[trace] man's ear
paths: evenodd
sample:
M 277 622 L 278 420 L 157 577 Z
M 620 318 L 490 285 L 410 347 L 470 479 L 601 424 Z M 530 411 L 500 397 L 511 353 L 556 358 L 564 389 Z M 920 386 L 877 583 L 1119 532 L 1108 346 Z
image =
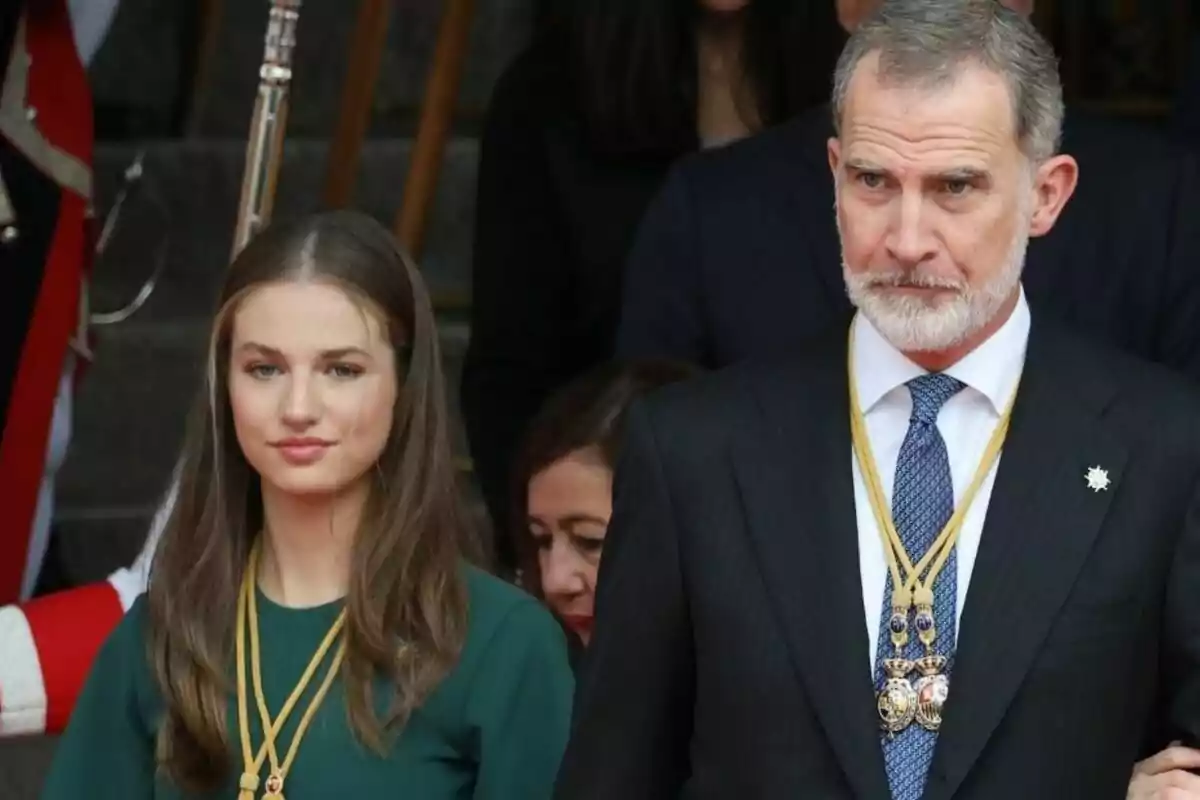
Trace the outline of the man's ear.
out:
M 1040 165 L 1034 178 L 1035 203 L 1030 228 L 1030 236 L 1042 236 L 1049 232 L 1053 227 L 1077 186 L 1079 171 L 1078 164 L 1070 155 L 1056 155 Z
M 840 148 L 840 140 L 835 137 L 831 137 L 827 143 L 827 154 L 829 165 L 835 181 L 838 175 L 841 157 Z

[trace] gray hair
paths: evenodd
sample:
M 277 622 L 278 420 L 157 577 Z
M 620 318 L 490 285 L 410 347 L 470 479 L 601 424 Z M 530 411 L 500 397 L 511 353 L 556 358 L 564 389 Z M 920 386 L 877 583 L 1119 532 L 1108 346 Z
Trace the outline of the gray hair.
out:
M 1009 84 L 1019 145 L 1026 156 L 1036 163 L 1052 157 L 1059 147 L 1064 109 L 1056 55 L 1051 46 L 1029 20 L 1003 6 L 998 0 L 888 0 L 850 36 L 836 67 L 832 99 L 835 129 L 839 132 L 850 82 L 857 65 L 867 56 L 878 52 L 880 79 L 897 84 L 916 83 L 936 88 L 954 81 L 964 63 L 973 62 L 1001 76 Z

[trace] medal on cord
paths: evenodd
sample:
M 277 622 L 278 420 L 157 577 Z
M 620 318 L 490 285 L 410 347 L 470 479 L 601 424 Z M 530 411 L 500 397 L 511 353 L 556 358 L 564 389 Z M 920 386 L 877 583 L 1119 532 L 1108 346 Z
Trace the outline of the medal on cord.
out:
M 1016 391 L 996 426 L 970 484 L 951 517 L 925 555 L 914 565 L 895 527 L 876 467 L 859 402 L 853 369 L 853 347 L 851 343 L 848 360 L 850 393 L 852 442 L 880 534 L 893 588 L 888 630 L 894 656 L 883 660 L 885 679 L 876 696 L 881 727 L 892 737 L 915 722 L 930 731 L 939 731 L 950 687 L 949 676 L 945 673 L 948 657 L 936 653 L 937 627 L 934 612 L 934 582 L 944 567 L 957 541 L 967 510 L 999 456 L 1010 422 Z M 914 625 L 926 655 L 916 659 L 905 658 L 905 649 L 910 640 L 909 617 L 915 608 Z M 919 676 L 914 683 L 908 676 L 915 670 Z

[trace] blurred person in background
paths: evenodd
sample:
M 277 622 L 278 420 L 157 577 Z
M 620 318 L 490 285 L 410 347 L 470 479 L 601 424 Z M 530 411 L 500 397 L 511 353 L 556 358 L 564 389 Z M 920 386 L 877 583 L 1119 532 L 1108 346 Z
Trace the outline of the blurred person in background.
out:
M 612 506 L 612 477 L 623 440 L 625 415 L 632 402 L 660 387 L 684 380 L 697 373 L 693 367 L 669 362 L 607 363 L 585 373 L 557 392 L 533 419 L 520 447 L 513 476 L 513 510 L 522 585 L 546 603 L 570 632 L 577 649 L 588 644 L 594 619 L 594 592 Z
M 483 133 L 474 246 L 471 336 L 462 379 L 462 406 L 476 473 L 497 530 L 496 549 L 502 567 L 514 569 L 516 556 L 509 520 L 510 469 L 518 440 L 533 414 L 555 390 L 611 355 L 619 305 L 623 267 L 643 211 L 677 157 L 697 150 L 718 147 L 779 123 L 826 98 L 830 73 L 844 37 L 828 4 L 800 0 L 573 0 L 546 7 L 547 27 L 501 77 L 494 94 Z
M 84 308 L 91 248 L 92 184 L 92 99 L 85 69 L 105 38 L 118 6 L 117 0 L 21 0 L 0 4 L 0 63 L 4 86 L 0 99 L 0 414 L 0 484 L 5 503 L 0 529 L 0 674 L 0 737 L 63 727 L 87 668 L 106 633 L 119 621 L 124 610 L 117 586 L 125 585 L 129 603 L 138 591 L 122 576 L 98 591 L 89 588 L 73 601 L 28 602 L 38 584 L 50 543 L 56 473 L 65 459 L 71 435 L 76 376 L 89 352 Z
M 0 261 L 6 268 L 0 274 L 0 481 L 4 489 L 5 517 L 0 529 L 0 604 L 28 599 L 34 592 L 50 540 L 56 472 L 64 461 L 71 434 L 72 403 L 77 371 L 90 356 L 86 315 L 86 286 L 91 250 L 93 116 L 86 66 L 104 38 L 117 7 L 117 0 L 17 0 L 0 6 L 0 67 L 3 71 L 3 91 L 0 95 Z

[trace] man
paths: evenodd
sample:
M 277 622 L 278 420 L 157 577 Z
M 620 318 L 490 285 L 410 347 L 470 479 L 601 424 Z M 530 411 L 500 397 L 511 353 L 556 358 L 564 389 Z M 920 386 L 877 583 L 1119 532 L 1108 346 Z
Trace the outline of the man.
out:
M 71 346 L 86 353 L 84 291 L 91 195 L 92 109 L 87 77 L 76 46 L 66 0 L 27 0 L 3 5 L 0 15 L 0 67 L 4 74 L 0 108 L 0 262 L 4 266 L 0 296 L 0 484 L 6 504 L 0 530 L 0 604 L 30 596 L 47 543 L 53 494 L 48 490 L 55 468 L 63 459 L 69 428 L 73 365 Z
M 78 6 L 85 24 L 73 27 L 66 0 L 27 0 L 0 7 L 0 69 L 4 75 L 0 106 L 0 300 L 0 493 L 4 500 L 0 540 L 0 736 L 62 728 L 95 651 L 123 613 L 118 581 L 23 606 L 7 605 L 32 595 L 49 538 L 55 472 L 64 459 L 71 428 L 71 402 L 76 364 L 72 348 L 86 353 L 85 285 L 89 238 L 92 130 L 91 99 L 83 61 L 95 51 L 116 5 L 112 0 Z
M 828 212 L 832 190 L 823 147 L 830 133 L 829 111 L 825 107 L 732 147 L 695 155 L 681 162 L 646 215 L 626 271 L 617 352 L 627 358 L 659 357 L 683 359 L 714 367 L 788 351 L 848 311 L 840 277 L 837 231 Z M 1055 230 L 1031 243 L 1026 287 L 1031 303 L 1079 331 L 1093 334 L 1136 354 L 1200 376 L 1200 225 L 1200 168 L 1195 157 L 1143 130 L 1069 110 L 1062 147 L 1079 161 L 1084 177 Z M 879 0 L 840 0 L 841 20 L 852 29 L 866 7 L 876 7 Z M 1028 14 L 1032 0 L 1009 0 L 1005 4 Z
M 597 625 L 580 679 L 574 730 L 555 795 L 563 800 L 770 797 L 966 800 L 1126 797 L 1132 762 L 1150 746 L 1200 738 L 1200 421 L 1200 394 L 1166 371 L 1067 333 L 1027 305 L 1021 285 L 1026 243 L 1052 230 L 1076 185 L 1078 164 L 1057 150 L 1063 110 L 1054 53 L 1026 20 L 988 0 L 892 0 L 850 38 L 834 80 L 837 135 L 827 143 L 847 294 L 859 312 L 774 365 L 743 365 L 665 392 L 631 413 L 597 597 Z

